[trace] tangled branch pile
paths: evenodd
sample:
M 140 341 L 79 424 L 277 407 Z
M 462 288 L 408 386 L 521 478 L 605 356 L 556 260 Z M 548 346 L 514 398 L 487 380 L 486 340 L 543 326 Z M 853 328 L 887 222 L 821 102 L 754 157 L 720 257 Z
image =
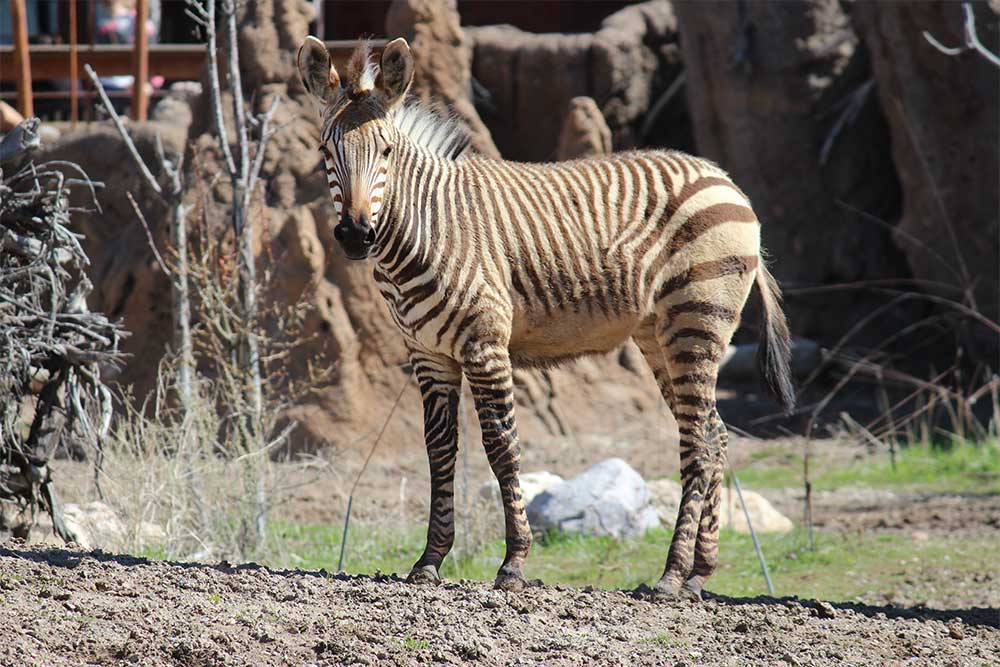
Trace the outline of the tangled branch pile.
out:
M 56 531 L 66 540 L 74 538 L 63 521 L 47 463 L 61 445 L 68 448 L 70 442 L 90 444 L 97 453 L 111 422 L 111 394 L 101 381 L 100 365 L 114 364 L 120 359 L 119 342 L 125 332 L 102 314 L 89 312 L 85 300 L 92 287 L 84 272 L 89 263 L 77 235 L 70 230 L 71 215 L 81 210 L 70 206 L 71 188 L 86 187 L 97 208 L 93 181 L 74 163 L 53 161 L 35 165 L 29 154 L 38 147 L 37 118 L 22 122 L 0 142 L 0 543 L 6 536 L 27 537 L 40 504 L 51 514 Z

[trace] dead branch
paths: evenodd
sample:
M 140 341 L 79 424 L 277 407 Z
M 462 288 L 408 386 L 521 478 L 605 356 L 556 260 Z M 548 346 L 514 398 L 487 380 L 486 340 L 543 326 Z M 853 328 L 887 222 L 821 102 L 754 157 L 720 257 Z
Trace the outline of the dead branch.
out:
M 40 140 L 37 130 L 40 122 L 38 118 L 29 118 L 19 124 L 0 141 L 0 167 L 11 161 L 37 149 L 40 144 Z
M 990 51 L 980 40 L 977 33 L 975 17 L 971 3 L 963 2 L 963 9 L 965 14 L 964 33 L 965 45 L 960 47 L 946 47 L 927 31 L 923 31 L 924 38 L 936 49 L 949 56 L 956 56 L 969 51 L 975 51 L 989 62 L 995 66 L 1000 67 L 1000 57 Z
M 0 534 L 27 535 L 34 523 L 36 510 L 40 505 L 51 514 L 56 532 L 65 539 L 73 539 L 63 519 L 48 463 L 58 448 L 70 448 L 80 437 L 97 449 L 110 421 L 110 397 L 101 380 L 99 364 L 118 364 L 122 358 L 118 345 L 124 334 L 119 324 L 87 309 L 86 298 L 93 286 L 80 271 L 90 264 L 71 225 L 70 195 L 73 187 L 85 186 L 93 197 L 94 185 L 78 165 L 66 162 L 35 164 L 30 161 L 12 175 L 0 178 L 0 291 Z M 32 134 L 38 121 L 31 119 L 19 125 L 22 140 Z M 62 169 L 70 170 L 81 177 L 66 179 Z M 91 428 L 91 415 L 100 415 L 98 427 Z M 31 426 L 25 434 L 25 415 Z

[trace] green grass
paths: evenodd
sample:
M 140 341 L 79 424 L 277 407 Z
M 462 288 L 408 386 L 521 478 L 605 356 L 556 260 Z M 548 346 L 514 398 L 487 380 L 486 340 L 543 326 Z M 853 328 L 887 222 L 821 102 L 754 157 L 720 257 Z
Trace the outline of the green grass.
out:
M 1000 493 L 1000 445 L 995 440 L 978 444 L 959 442 L 946 446 L 916 445 L 897 449 L 895 469 L 887 451 L 861 462 L 834 466 L 823 464 L 822 442 L 814 444 L 814 451 L 818 450 L 811 475 L 814 490 L 830 490 L 851 486 L 932 492 L 977 493 L 987 494 Z M 751 456 L 750 462 L 737 470 L 740 480 L 745 487 L 756 489 L 799 487 L 802 483 L 802 454 L 765 448 Z
M 989 571 L 998 541 L 991 537 L 933 538 L 917 542 L 907 536 L 890 534 L 852 536 L 818 533 L 814 551 L 809 549 L 806 535 L 798 530 L 782 535 L 761 535 L 762 545 L 777 594 L 842 601 L 856 600 L 880 593 L 890 593 L 900 580 L 924 568 L 935 568 L 945 561 L 956 574 Z M 659 528 L 635 540 L 618 541 L 603 537 L 552 535 L 536 541 L 526 567 L 526 576 L 546 583 L 607 588 L 634 588 L 641 583 L 654 584 L 663 568 L 671 532 Z M 403 577 L 423 550 L 423 530 L 386 534 L 375 540 L 370 537 L 378 527 L 351 526 L 360 538 L 349 539 L 344 569 L 349 573 L 397 572 Z M 709 583 L 712 592 L 733 596 L 752 596 L 767 593 L 749 535 L 726 530 L 721 534 L 720 567 Z M 340 532 L 339 527 L 297 524 L 284 526 L 285 535 L 298 535 L 286 545 L 297 554 L 296 567 L 336 571 Z M 446 559 L 441 575 L 450 579 L 492 580 L 503 558 L 504 542 L 496 541 L 470 557 Z
M 952 582 L 995 569 L 994 556 L 1000 543 L 995 535 L 965 533 L 958 537 L 933 533 L 921 541 L 904 534 L 848 534 L 817 533 L 815 549 L 808 548 L 807 537 L 800 529 L 784 535 L 761 535 L 762 544 L 777 594 L 841 601 L 890 596 L 902 585 L 909 595 L 933 596 L 943 568 Z M 1000 447 L 996 441 L 983 444 L 958 443 L 949 447 L 913 446 L 899 449 L 895 470 L 886 453 L 858 462 L 836 465 L 819 450 L 814 471 L 814 489 L 825 490 L 854 486 L 916 492 L 1000 493 Z M 536 540 L 524 574 L 550 584 L 631 589 L 642 583 L 653 584 L 663 569 L 671 532 L 661 528 L 634 540 L 618 541 L 608 538 L 552 534 Z M 351 524 L 344 567 L 353 574 L 396 573 L 404 576 L 424 548 L 425 527 L 393 528 L 382 523 Z M 262 562 L 271 566 L 337 571 L 342 526 L 275 521 L 270 524 L 271 553 L 281 555 Z M 766 592 L 750 536 L 726 530 L 721 533 L 720 565 L 709 586 L 713 592 L 733 596 L 753 596 Z M 786 448 L 769 448 L 754 453 L 750 463 L 738 470 L 743 486 L 753 489 L 797 487 L 801 484 L 801 455 Z M 499 539 L 468 555 L 448 557 L 440 572 L 445 578 L 491 581 L 502 561 L 505 545 Z M 164 555 L 154 546 L 141 554 L 154 559 Z

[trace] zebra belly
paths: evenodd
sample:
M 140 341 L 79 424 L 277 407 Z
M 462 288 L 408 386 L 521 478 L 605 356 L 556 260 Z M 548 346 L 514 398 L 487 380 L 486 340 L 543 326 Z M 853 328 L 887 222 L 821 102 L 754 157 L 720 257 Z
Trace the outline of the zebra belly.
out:
M 640 322 L 639 313 L 625 313 L 607 318 L 600 310 L 594 313 L 565 311 L 557 311 L 549 315 L 531 317 L 515 313 L 509 345 L 510 357 L 515 364 L 526 365 L 550 365 L 561 361 L 588 355 L 609 352 L 628 339 Z

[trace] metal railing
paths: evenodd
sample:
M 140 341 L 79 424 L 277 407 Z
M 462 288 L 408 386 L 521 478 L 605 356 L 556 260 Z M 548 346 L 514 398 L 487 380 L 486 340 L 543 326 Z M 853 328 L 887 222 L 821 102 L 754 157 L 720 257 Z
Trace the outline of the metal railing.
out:
M 0 83 L 16 83 L 16 93 L 0 91 L 0 100 L 16 100 L 19 112 L 25 117 L 34 116 L 34 99 L 70 99 L 70 119 L 75 122 L 80 119 L 79 100 L 81 96 L 89 103 L 96 95 L 84 73 L 84 66 L 89 64 L 102 76 L 132 75 L 135 81 L 148 82 L 151 76 L 159 75 L 171 80 L 200 80 L 206 61 L 204 44 L 150 44 L 144 30 L 138 30 L 133 44 L 77 44 L 76 3 L 70 2 L 69 23 L 70 43 L 59 45 L 28 45 L 25 0 L 9 0 L 13 19 L 14 45 L 0 45 L 0 63 L 14 63 L 14 67 L 0 67 Z M 131 117 L 135 120 L 146 120 L 150 96 L 161 96 L 163 92 L 151 92 L 146 85 L 133 85 L 131 91 L 108 91 L 111 97 L 132 97 Z M 357 40 L 334 40 L 325 42 L 336 65 L 341 67 L 358 44 Z M 33 91 L 34 81 L 69 81 L 67 90 Z M 145 26 L 149 11 L 149 0 L 137 0 L 135 26 Z

